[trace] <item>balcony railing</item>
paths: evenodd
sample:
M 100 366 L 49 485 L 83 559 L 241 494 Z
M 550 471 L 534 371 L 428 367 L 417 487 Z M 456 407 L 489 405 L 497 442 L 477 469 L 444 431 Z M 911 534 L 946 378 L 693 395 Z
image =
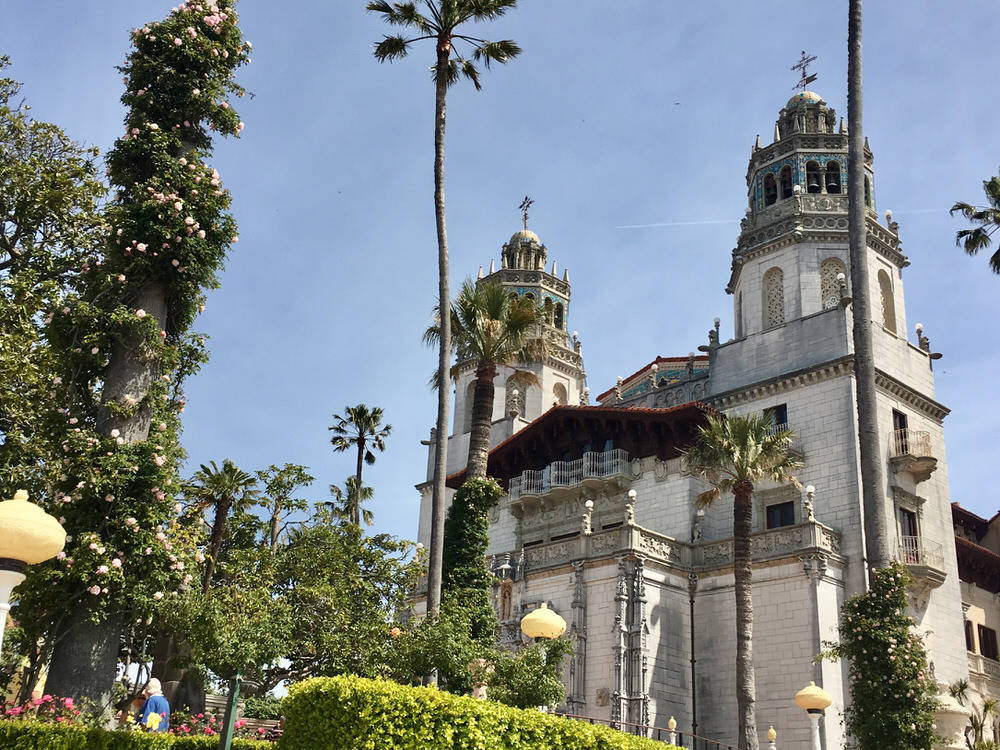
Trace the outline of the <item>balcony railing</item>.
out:
M 778 432 L 790 430 L 790 425 L 786 422 L 775 424 L 771 425 L 767 430 L 767 434 L 772 435 L 777 434 Z
M 628 454 L 624 449 L 615 449 L 601 452 L 592 451 L 584 453 L 581 458 L 573 461 L 561 461 L 555 462 L 541 470 L 527 470 L 517 477 L 510 478 L 508 486 L 508 494 L 511 500 L 515 500 L 525 495 L 535 495 L 547 492 L 554 487 L 572 486 L 590 478 L 600 478 L 630 473 L 630 464 Z
M 926 566 L 943 571 L 944 564 L 942 548 L 941 544 L 925 540 L 918 536 L 904 536 L 897 537 L 896 559 L 906 565 Z
M 1000 661 L 995 660 L 976 653 L 968 652 L 969 671 L 978 674 L 983 675 L 996 682 L 1000 683 Z
M 929 457 L 933 456 L 931 449 L 930 434 L 926 431 L 919 431 L 906 428 L 892 431 L 893 457 L 913 456 L 918 457 Z

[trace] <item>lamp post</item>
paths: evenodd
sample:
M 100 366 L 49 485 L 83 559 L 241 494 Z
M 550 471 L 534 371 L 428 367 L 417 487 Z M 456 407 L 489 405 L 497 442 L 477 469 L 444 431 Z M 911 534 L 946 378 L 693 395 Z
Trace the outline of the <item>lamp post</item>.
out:
M 520 626 L 523 633 L 533 639 L 557 639 L 565 633 L 567 626 L 566 621 L 558 614 L 548 608 L 544 601 L 539 607 L 526 614 L 521 620 Z
M 798 706 L 807 712 L 811 723 L 812 750 L 821 750 L 821 745 L 819 727 L 819 720 L 824 714 L 826 709 L 832 702 L 832 698 L 827 692 L 810 680 L 810 684 L 798 692 L 795 696 L 795 701 Z
M 64 548 L 66 537 L 65 531 L 56 519 L 28 500 L 28 493 L 24 490 L 17 490 L 12 500 L 0 502 L 0 648 L 2 648 L 3 635 L 10 606 L 10 597 L 13 589 L 24 580 L 27 565 L 37 564 L 55 556 Z

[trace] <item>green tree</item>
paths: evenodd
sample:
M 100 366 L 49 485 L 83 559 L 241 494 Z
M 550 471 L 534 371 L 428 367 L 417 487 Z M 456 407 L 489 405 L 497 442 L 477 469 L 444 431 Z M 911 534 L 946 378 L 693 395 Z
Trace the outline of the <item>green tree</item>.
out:
M 486 477 L 490 435 L 495 391 L 494 382 L 500 366 L 533 363 L 544 357 L 546 346 L 538 328 L 543 319 L 541 310 L 532 298 L 510 295 L 500 284 L 489 282 L 477 283 L 467 279 L 451 308 L 452 344 L 459 362 L 473 360 L 476 366 L 476 374 L 466 479 L 482 479 Z M 438 309 L 435 322 L 425 333 L 425 342 L 436 343 L 441 341 L 441 315 Z
M 982 183 L 988 206 L 979 206 L 957 201 L 949 212 L 953 215 L 958 213 L 970 222 L 980 225 L 972 229 L 959 230 L 956 235 L 956 244 L 962 247 L 969 255 L 974 256 L 981 250 L 988 249 L 992 241 L 992 236 L 1000 226 L 1000 177 L 993 177 Z M 1000 249 L 990 257 L 989 264 L 994 273 L 1000 274 Z
M 263 488 L 258 503 L 265 512 L 265 521 L 267 525 L 267 544 L 273 551 L 277 546 L 281 535 L 288 527 L 288 516 L 293 513 L 308 510 L 308 501 L 293 497 L 298 490 L 311 484 L 315 480 L 308 472 L 306 467 L 286 462 L 281 468 L 273 464 L 266 469 L 256 472 L 256 476 Z
M 437 234 L 439 274 L 438 303 L 443 306 L 451 299 L 449 284 L 449 258 L 445 214 L 444 167 L 446 120 L 446 99 L 448 88 L 464 76 L 479 90 L 481 86 L 476 61 L 480 61 L 486 69 L 493 63 L 505 63 L 520 54 L 520 49 L 512 40 L 490 41 L 458 32 L 467 24 L 495 20 L 516 6 L 516 0 L 421 0 L 420 4 L 425 12 L 419 12 L 416 2 L 389 2 L 385 0 L 373 0 L 367 4 L 367 10 L 381 15 L 388 24 L 404 29 L 412 35 L 387 35 L 373 47 L 375 58 L 383 62 L 406 57 L 415 41 L 434 40 L 437 58 L 432 70 L 435 87 L 434 138 L 434 202 Z M 449 383 L 451 346 L 450 317 L 444 316 L 441 321 L 437 381 L 438 406 L 436 422 L 427 603 L 429 611 L 437 611 L 440 604 L 442 559 L 446 495 L 447 449 L 450 403 Z M 455 46 L 460 43 L 469 45 L 472 51 L 471 58 L 461 55 Z
M 200 514 L 211 509 L 213 519 L 205 555 L 206 563 L 202 579 L 202 590 L 206 594 L 211 586 L 214 573 L 225 538 L 230 514 L 244 511 L 256 503 L 258 497 L 257 478 L 239 468 L 229 459 L 225 459 L 221 470 L 213 460 L 208 465 L 202 464 L 187 489 L 187 494 L 195 506 L 196 512 Z
M 383 411 L 381 407 L 369 407 L 363 403 L 353 407 L 349 406 L 345 407 L 345 416 L 334 414 L 335 423 L 329 429 L 335 434 L 330 438 L 335 452 L 341 452 L 353 449 L 357 451 L 355 483 L 347 489 L 351 490 L 349 522 L 361 525 L 361 493 L 363 488 L 362 473 L 364 464 L 374 464 L 376 457 L 373 451 L 385 452 L 385 440 L 391 433 L 392 425 L 382 425 Z
M 913 632 L 914 621 L 908 616 L 907 585 L 913 582 L 904 566 L 892 561 L 887 567 L 871 572 L 869 590 L 848 600 L 841 609 L 840 640 L 823 653 L 827 658 L 848 660 L 849 664 L 851 705 L 846 712 L 846 727 L 860 750 L 928 750 L 937 744 L 934 729 L 937 689 L 928 669 L 926 654 L 921 638 Z
M 355 476 L 346 477 L 343 488 L 337 485 L 330 485 L 330 493 L 334 500 L 329 504 L 335 516 L 353 523 L 354 514 L 357 510 L 366 525 L 370 526 L 374 519 L 374 514 L 370 509 L 363 507 L 365 502 L 369 501 L 374 495 L 374 489 L 369 486 L 363 486 L 359 489 L 357 485 L 357 480 Z
M 850 270 L 852 291 L 854 359 L 865 538 L 867 564 L 872 569 L 883 567 L 890 560 L 886 522 L 876 398 L 872 311 L 870 295 L 867 238 L 867 207 L 865 197 L 862 64 L 862 0 L 849 0 L 848 65 L 848 202 Z
M 555 706 L 561 703 L 565 697 L 565 688 L 561 676 L 563 662 L 573 651 L 572 641 L 559 638 L 541 641 L 523 648 L 512 654 L 498 654 L 492 664 L 493 670 L 487 676 L 488 698 L 514 707 L 527 709 L 542 706 Z
M 691 473 L 706 480 L 712 487 L 698 496 L 697 501 L 702 508 L 710 506 L 726 493 L 733 493 L 733 564 L 736 610 L 736 692 L 738 711 L 738 747 L 748 750 L 757 750 L 758 746 L 755 712 L 755 683 L 752 653 L 753 609 L 752 598 L 752 573 L 750 540 L 752 528 L 752 499 L 755 485 L 762 481 L 767 481 L 800 486 L 793 472 L 802 466 L 802 462 L 789 453 L 793 434 L 786 430 L 774 430 L 768 418 L 760 413 L 729 417 L 709 416 L 707 424 L 699 427 L 699 438 L 685 453 L 685 460 Z
M 445 525 L 443 579 L 443 601 L 449 601 L 462 608 L 467 616 L 471 637 L 476 641 L 492 645 L 495 637 L 496 618 L 490 599 L 492 576 L 486 565 L 486 552 L 488 545 L 488 512 L 504 493 L 498 483 L 491 479 L 472 479 L 464 483 L 455 494 L 450 505 Z
M 207 164 L 215 134 L 237 135 L 243 126 L 228 98 L 244 94 L 234 77 L 237 69 L 248 61 L 249 45 L 243 41 L 232 0 L 216 0 L 213 13 L 198 12 L 193 5 L 180 4 L 167 18 L 131 32 L 132 49 L 121 70 L 125 80 L 125 133 L 107 156 L 108 172 L 117 196 L 107 213 L 106 253 L 75 279 L 76 298 L 53 312 L 46 330 L 66 365 L 54 390 L 64 409 L 83 425 L 65 436 L 66 455 L 55 491 L 76 493 L 78 512 L 67 518 L 73 542 L 66 555 L 80 560 L 79 541 L 94 529 L 101 549 L 123 553 L 116 586 L 97 585 L 98 595 L 83 596 L 66 581 L 69 612 L 55 645 L 47 686 L 51 691 L 108 705 L 124 632 L 135 607 L 154 607 L 173 553 L 163 546 L 174 513 L 178 463 L 184 455 L 177 441 L 183 398 L 181 384 L 206 358 L 202 340 L 190 330 L 207 290 L 218 286 L 218 272 L 236 235 L 236 223 L 228 211 L 231 196 L 222 188 L 220 175 Z M 137 520 L 138 533 L 125 523 L 127 517 Z M 154 562 L 162 564 L 162 573 L 149 571 Z

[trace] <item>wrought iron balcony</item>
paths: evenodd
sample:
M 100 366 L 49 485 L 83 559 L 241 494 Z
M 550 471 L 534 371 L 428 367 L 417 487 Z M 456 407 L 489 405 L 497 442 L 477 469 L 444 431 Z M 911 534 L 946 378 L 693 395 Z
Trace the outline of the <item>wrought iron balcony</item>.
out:
M 561 461 L 555 462 L 541 470 L 529 470 L 516 477 L 510 479 L 508 485 L 508 495 L 511 501 L 516 501 L 525 496 L 542 495 L 558 488 L 571 487 L 592 480 L 602 480 L 613 477 L 630 477 L 632 473 L 628 453 L 621 448 L 600 452 L 593 451 L 584 453 L 581 458 L 573 461 Z
M 926 431 L 919 431 L 905 428 L 892 431 L 890 438 L 890 462 L 895 473 L 908 472 L 913 478 L 914 482 L 919 483 L 929 478 L 936 468 L 938 460 L 932 455 L 930 433 Z
M 895 559 L 907 566 L 911 573 L 919 583 L 935 588 L 943 582 L 945 577 L 945 571 L 943 549 L 940 543 L 926 540 L 918 536 L 911 536 L 904 535 L 897 537 Z

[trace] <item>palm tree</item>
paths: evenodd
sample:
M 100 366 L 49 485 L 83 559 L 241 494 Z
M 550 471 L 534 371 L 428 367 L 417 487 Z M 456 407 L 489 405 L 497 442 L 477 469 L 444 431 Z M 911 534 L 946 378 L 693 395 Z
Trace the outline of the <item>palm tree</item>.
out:
M 363 403 L 353 407 L 345 407 L 345 416 L 334 414 L 335 424 L 329 428 L 334 434 L 330 441 L 335 452 L 342 452 L 353 448 L 357 449 L 357 461 L 354 484 L 347 486 L 352 493 L 348 521 L 360 526 L 361 520 L 361 497 L 358 491 L 363 489 L 362 474 L 364 463 L 373 464 L 376 459 L 373 449 L 383 453 L 385 449 L 385 439 L 391 434 L 392 425 L 382 425 L 383 411 L 381 407 L 369 407 Z
M 862 110 L 862 0 L 849 0 L 848 119 L 848 191 L 850 268 L 853 303 L 854 368 L 856 387 L 860 461 L 867 565 L 872 569 L 884 567 L 889 562 L 881 461 L 879 448 L 871 310 L 867 257 L 867 211 L 864 182 L 864 144 Z
M 707 425 L 699 427 L 699 440 L 684 453 L 689 472 L 707 480 L 713 487 L 697 497 L 697 504 L 702 507 L 710 506 L 724 493 L 732 492 L 734 500 L 733 565 L 736 607 L 736 684 L 739 730 L 738 747 L 744 750 L 758 750 L 755 713 L 755 683 L 752 649 L 753 620 L 750 539 L 752 524 L 752 498 L 756 483 L 768 481 L 801 487 L 792 472 L 802 466 L 801 461 L 789 453 L 793 434 L 786 430 L 774 430 L 769 419 L 760 413 L 729 418 L 710 416 Z
M 980 224 L 976 228 L 957 231 L 956 244 L 963 247 L 969 255 L 976 255 L 979 251 L 990 246 L 992 236 L 1000 226 L 1000 177 L 994 177 L 983 182 L 984 190 L 989 206 L 976 206 L 962 202 L 956 202 L 950 211 L 952 215 L 959 213 L 971 222 Z M 993 273 L 1000 274 L 1000 249 L 991 256 L 989 263 Z
M 512 295 L 499 284 L 491 282 L 476 283 L 466 279 L 451 309 L 452 342 L 459 362 L 473 360 L 477 364 L 466 479 L 484 479 L 486 475 L 495 388 L 494 382 L 499 366 L 535 362 L 545 355 L 545 342 L 539 335 L 538 326 L 543 318 L 541 310 L 532 299 Z M 431 345 L 441 340 L 440 323 L 436 322 L 426 330 L 424 340 Z M 438 309 L 435 318 L 439 322 L 442 317 Z
M 366 525 L 370 526 L 373 522 L 374 514 L 371 510 L 360 506 L 360 505 L 372 498 L 374 493 L 373 488 L 369 486 L 362 486 L 359 491 L 357 485 L 357 480 L 355 476 L 348 476 L 345 481 L 343 489 L 337 485 L 330 485 L 330 493 L 336 500 L 328 503 L 334 516 L 347 520 L 354 524 L 353 515 L 355 511 L 355 498 L 359 499 L 359 504 L 360 515 Z
M 456 32 L 458 27 L 469 22 L 483 22 L 499 18 L 516 5 L 516 0 L 420 0 L 425 13 L 418 11 L 416 2 L 388 2 L 384 0 L 374 0 L 367 5 L 368 12 L 381 13 L 385 22 L 412 32 L 416 36 L 388 35 L 375 45 L 374 54 L 379 61 L 392 61 L 406 56 L 414 42 L 433 38 L 436 48 L 436 61 L 433 69 L 435 86 L 434 144 L 435 148 L 434 173 L 435 192 L 434 197 L 438 247 L 439 281 L 438 299 L 441 305 L 450 299 L 447 238 L 445 218 L 444 174 L 444 151 L 446 116 L 446 96 L 448 87 L 464 75 L 480 90 L 479 74 L 474 61 L 481 61 L 488 70 L 492 62 L 505 63 L 520 54 L 520 49 L 511 39 L 492 42 Z M 449 370 L 451 347 L 450 320 L 446 317 L 441 323 L 437 381 L 438 403 L 436 423 L 427 606 L 428 612 L 437 612 L 440 604 L 443 540 L 445 513 L 445 482 L 447 470 L 447 441 L 450 405 Z M 472 61 L 454 50 L 455 41 L 467 43 L 472 49 Z
M 254 503 L 258 495 L 257 478 L 239 468 L 229 459 L 225 459 L 221 470 L 213 460 L 208 465 L 202 464 L 187 488 L 187 494 L 194 500 L 199 512 L 214 506 L 214 516 L 207 548 L 207 560 L 202 582 L 203 593 L 207 593 L 211 585 L 219 554 L 225 538 L 227 522 L 230 512 Z

